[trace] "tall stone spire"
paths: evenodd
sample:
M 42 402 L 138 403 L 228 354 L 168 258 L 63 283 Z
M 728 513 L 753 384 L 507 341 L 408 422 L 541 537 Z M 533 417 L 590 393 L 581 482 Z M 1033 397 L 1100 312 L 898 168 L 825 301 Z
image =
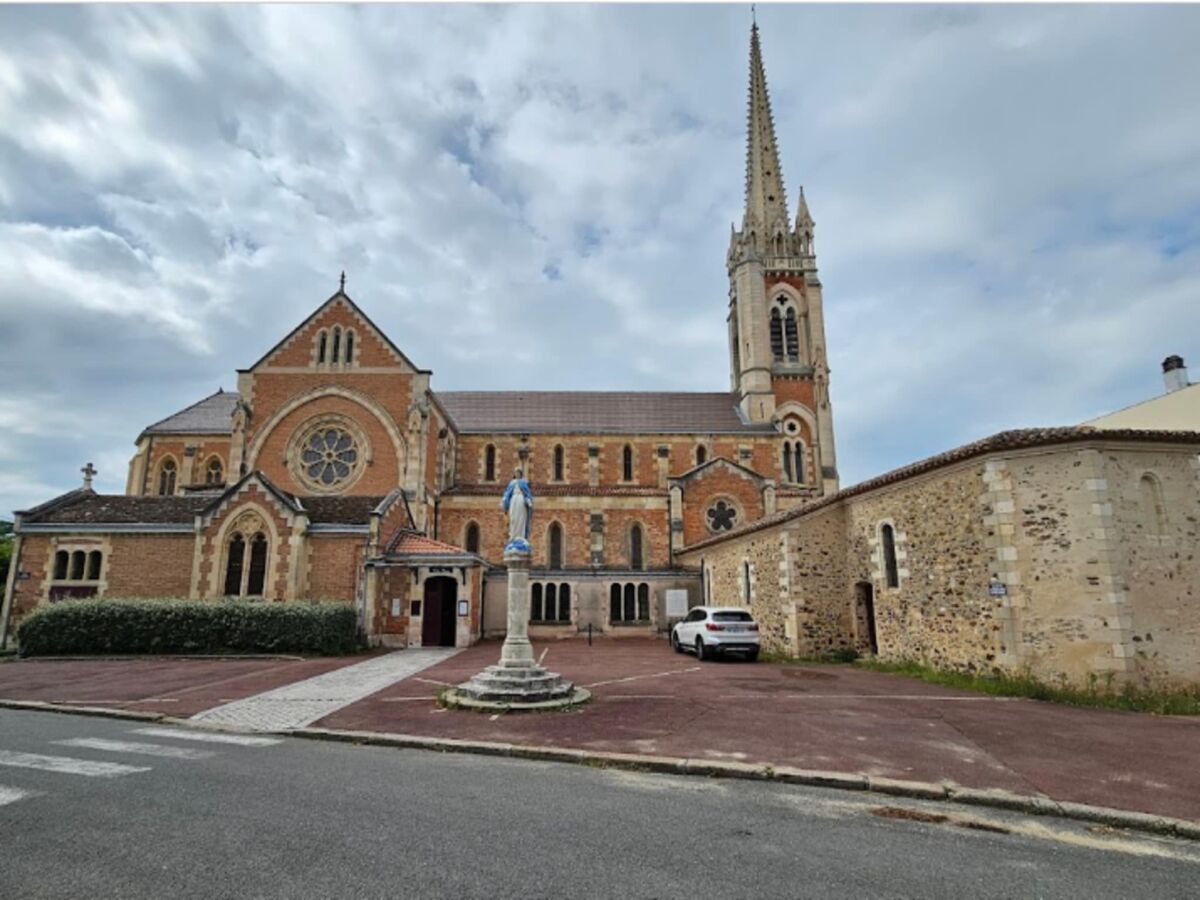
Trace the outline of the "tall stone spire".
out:
M 761 253 L 769 238 L 776 232 L 787 234 L 790 224 L 773 120 L 763 62 L 758 29 L 756 22 L 751 31 L 750 67 L 745 208 L 742 231 L 746 237 L 754 233 L 756 249 Z

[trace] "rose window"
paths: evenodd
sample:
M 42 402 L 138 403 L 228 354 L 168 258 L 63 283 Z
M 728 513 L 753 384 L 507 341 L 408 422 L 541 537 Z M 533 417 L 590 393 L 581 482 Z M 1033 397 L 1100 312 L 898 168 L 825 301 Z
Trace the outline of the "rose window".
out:
M 332 487 L 350 478 L 357 468 L 359 457 L 359 451 L 354 438 L 345 430 L 335 427 L 323 427 L 311 434 L 304 443 L 301 455 L 301 463 L 306 477 L 316 484 L 326 487 Z
M 708 528 L 714 532 L 731 530 L 735 526 L 737 517 L 737 509 L 725 500 L 717 500 L 707 511 Z

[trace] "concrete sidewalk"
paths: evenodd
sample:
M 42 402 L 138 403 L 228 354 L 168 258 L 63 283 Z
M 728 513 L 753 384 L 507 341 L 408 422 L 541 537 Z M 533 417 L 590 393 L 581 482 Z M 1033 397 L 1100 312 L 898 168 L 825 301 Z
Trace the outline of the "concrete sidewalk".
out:
M 996 698 L 846 666 L 801 666 L 729 661 L 699 664 L 694 657 L 675 655 L 662 640 L 601 640 L 591 647 L 579 639 L 538 646 L 548 666 L 595 692 L 594 702 L 566 713 L 489 715 L 439 709 L 434 698 L 442 686 L 459 682 L 496 659 L 500 644 L 487 642 L 316 722 L 323 728 L 760 764 L 852 773 L 873 777 L 955 784 L 1200 821 L 1200 720 L 1069 707 L 1027 700 Z

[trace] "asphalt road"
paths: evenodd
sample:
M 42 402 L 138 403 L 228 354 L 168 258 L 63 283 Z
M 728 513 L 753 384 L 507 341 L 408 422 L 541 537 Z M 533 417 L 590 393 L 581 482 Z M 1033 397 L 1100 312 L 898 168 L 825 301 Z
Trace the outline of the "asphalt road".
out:
M 614 897 L 629 898 L 973 897 L 1107 898 L 1194 897 L 1200 873 L 1200 844 L 1093 831 L 1075 823 L 806 788 L 607 771 L 574 766 L 281 739 L 260 746 L 189 739 L 131 722 L 0 709 L 0 898 L 384 897 Z M 880 806 L 951 815 L 955 821 L 932 823 L 878 816 Z

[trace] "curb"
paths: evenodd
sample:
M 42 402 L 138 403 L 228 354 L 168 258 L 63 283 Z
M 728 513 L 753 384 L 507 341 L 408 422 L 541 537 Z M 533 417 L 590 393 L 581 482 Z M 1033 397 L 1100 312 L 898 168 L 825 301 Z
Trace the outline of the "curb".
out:
M 898 780 L 859 773 L 831 772 L 790 767 L 609 752 L 595 752 L 575 749 L 361 731 L 303 728 L 281 732 L 297 738 L 386 747 L 462 753 L 564 763 L 640 772 L 764 781 L 854 791 L 1015 811 L 1038 816 L 1052 816 L 1157 835 L 1200 841 L 1200 822 L 1064 801 L 1060 803 L 1045 796 L 1024 795 L 998 789 L 969 788 L 950 782 L 935 783 Z
M 861 773 L 832 772 L 788 767 L 612 752 L 374 732 L 308 728 L 269 732 L 310 740 L 503 757 L 664 774 L 763 781 L 853 791 L 1014 811 L 1039 816 L 1050 816 L 1200 842 L 1200 821 L 1186 820 L 1015 793 L 999 789 L 968 788 L 951 782 L 920 782 L 877 777 Z M 99 707 L 71 706 L 44 702 L 0 699 L 0 708 L 81 715 L 146 722 L 157 722 L 216 731 L 233 731 L 165 714 Z

